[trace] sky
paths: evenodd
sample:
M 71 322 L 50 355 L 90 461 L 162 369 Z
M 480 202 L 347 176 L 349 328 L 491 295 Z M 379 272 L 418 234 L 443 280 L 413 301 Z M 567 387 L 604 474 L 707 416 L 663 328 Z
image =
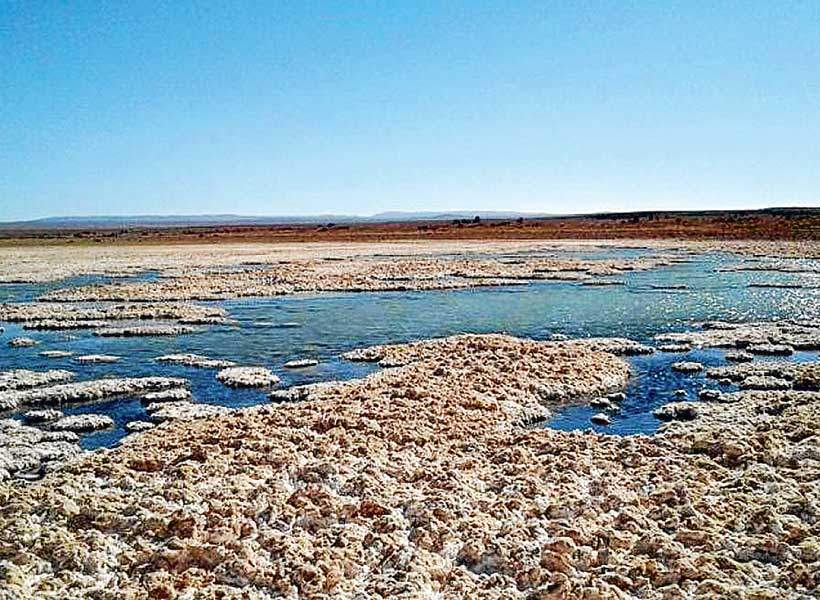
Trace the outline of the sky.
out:
M 370 214 L 385 211 L 495 210 L 558 213 L 610 211 L 820 206 L 820 1 L 567 2 L 403 1 L 319 2 L 61 2 L 0 0 L 0 222 L 61 215 L 189 214 Z

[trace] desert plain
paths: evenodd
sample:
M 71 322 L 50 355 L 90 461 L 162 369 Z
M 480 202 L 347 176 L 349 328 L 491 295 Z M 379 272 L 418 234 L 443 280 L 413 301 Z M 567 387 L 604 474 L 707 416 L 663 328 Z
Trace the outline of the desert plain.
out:
M 811 598 L 820 584 L 820 327 L 816 318 L 820 244 L 810 239 L 464 239 L 198 240 L 198 235 L 173 242 L 9 243 L 0 248 L 2 351 L 0 361 L 0 598 Z M 256 334 L 235 314 L 248 303 L 279 298 L 298 303 L 331 296 L 367 302 L 385 298 L 482 298 L 481 293 L 526 293 L 561 289 L 571 299 L 597 298 L 604 336 L 567 327 L 529 338 L 497 316 L 498 326 L 431 337 L 408 334 L 370 344 L 367 337 L 339 341 L 338 365 L 363 365 L 361 374 L 292 385 L 288 373 L 317 369 L 332 359 L 319 352 L 276 363 L 239 352 Z M 626 297 L 639 285 L 658 302 L 699 293 L 697 285 L 725 286 L 732 276 L 730 304 L 765 294 L 771 314 L 670 323 L 641 336 L 607 319 L 608 293 Z M 555 415 L 575 406 L 596 407 L 591 417 L 570 427 L 551 427 Z M 204 396 L 192 378 L 205 378 L 223 398 L 256 393 L 245 408 Z M 663 383 L 647 383 L 640 374 L 646 362 L 665 356 Z M 697 280 L 674 271 L 717 255 Z M 642 385 L 659 391 L 633 408 L 631 397 Z M 123 423 L 117 406 L 129 398 L 138 415 Z M 627 435 L 608 428 L 639 417 L 645 420 Z M 209 345 L 209 332 L 218 330 L 233 342 Z M 150 358 L 115 351 L 144 344 Z M 436 315 L 412 313 L 420 328 Z M 299 323 L 279 322 L 271 337 Z M 786 299 L 800 310 L 776 311 Z

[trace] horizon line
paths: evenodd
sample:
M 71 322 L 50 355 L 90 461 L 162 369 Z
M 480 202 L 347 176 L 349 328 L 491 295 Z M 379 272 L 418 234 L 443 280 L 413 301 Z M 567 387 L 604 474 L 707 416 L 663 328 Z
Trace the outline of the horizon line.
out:
M 434 220 L 452 218 L 465 218 L 470 215 L 491 219 L 495 216 L 499 219 L 518 218 L 578 218 L 611 215 L 683 214 L 757 213 L 775 211 L 820 211 L 820 207 L 794 205 L 792 206 L 769 206 L 760 208 L 690 209 L 672 210 L 668 209 L 614 210 L 571 213 L 554 213 L 530 211 L 520 211 L 456 209 L 436 211 L 408 211 L 392 210 L 369 214 L 341 213 L 305 213 L 253 214 L 229 213 L 189 213 L 145 214 L 136 213 L 119 215 L 113 214 L 55 215 L 25 219 L 0 221 L 0 227 L 63 221 L 65 222 L 135 220 L 177 220 L 183 223 L 187 220 L 208 219 L 216 219 L 252 221 L 256 219 L 269 221 L 276 219 L 300 220 L 308 222 L 312 219 L 373 220 L 380 218 L 403 220 Z

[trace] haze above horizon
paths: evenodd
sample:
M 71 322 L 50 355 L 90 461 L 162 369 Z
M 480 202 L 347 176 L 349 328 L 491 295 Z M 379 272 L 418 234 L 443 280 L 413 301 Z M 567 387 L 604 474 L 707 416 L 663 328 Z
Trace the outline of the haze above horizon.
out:
M 386 212 L 512 211 L 555 214 L 641 210 L 692 210 L 820 205 L 820 2 L 633 3 L 604 1 L 559 4 L 526 2 L 266 3 L 2 3 L 0 18 L 0 222 L 60 215 L 367 214 Z

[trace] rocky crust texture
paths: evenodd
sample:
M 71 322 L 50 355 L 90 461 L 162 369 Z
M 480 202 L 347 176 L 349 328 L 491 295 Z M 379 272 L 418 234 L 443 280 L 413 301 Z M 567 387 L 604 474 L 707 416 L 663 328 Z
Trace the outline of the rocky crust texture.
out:
M 120 357 L 114 355 L 96 354 L 89 354 L 76 357 L 75 361 L 82 364 L 116 363 L 120 361 Z
M 95 335 L 102 337 L 124 337 L 147 336 L 172 336 L 195 332 L 196 330 L 190 326 L 178 325 L 152 325 L 150 326 L 112 327 L 101 328 L 95 331 Z
M 146 409 L 152 420 L 159 422 L 178 420 L 191 420 L 211 417 L 229 412 L 231 409 L 221 406 L 216 405 L 200 404 L 187 401 L 172 401 L 149 404 Z
M 240 270 L 256 269 L 284 262 L 318 262 L 331 257 L 337 260 L 325 262 L 352 262 L 364 256 L 389 255 L 403 257 L 418 257 L 433 254 L 450 254 L 505 255 L 537 251 L 543 254 L 573 250 L 620 248 L 641 248 L 663 251 L 703 252 L 708 251 L 732 252 L 747 257 L 746 265 L 756 260 L 760 270 L 785 270 L 791 272 L 807 272 L 805 261 L 791 260 L 811 257 L 820 258 L 820 245 L 816 242 L 737 241 L 625 240 L 565 240 L 541 241 L 485 240 L 425 240 L 376 242 L 224 243 L 212 244 L 166 244 L 82 247 L 58 246 L 13 246 L 0 248 L 0 283 L 55 281 L 81 275 L 99 275 L 113 277 L 127 277 L 150 271 L 156 271 L 162 279 L 194 271 L 218 268 Z M 774 260 L 757 260 L 765 256 L 778 258 Z
M 214 359 L 205 356 L 188 353 L 186 354 L 172 354 L 160 356 L 155 359 L 156 361 L 174 364 L 178 364 L 192 367 L 203 368 L 216 368 L 221 369 L 236 366 L 235 362 L 226 360 Z
M 42 372 L 34 371 L 23 369 L 16 369 L 14 370 L 0 372 L 0 391 L 11 390 L 19 390 L 58 383 L 62 383 L 70 381 L 74 376 L 73 372 L 55 369 Z
M 184 386 L 187 382 L 183 379 L 162 377 L 139 377 L 135 378 L 109 378 L 87 381 L 61 384 L 24 390 L 0 391 L 0 410 L 12 410 L 25 405 L 58 405 L 64 403 L 90 402 L 118 395 L 148 392 Z
M 172 401 L 188 400 L 192 395 L 189 389 L 183 388 L 173 388 L 160 391 L 147 393 L 143 397 L 143 401 L 147 403 L 169 402 Z
M 503 260 L 493 256 L 479 256 L 468 260 L 449 256 L 397 256 L 387 259 L 371 255 L 329 260 L 325 258 L 281 260 L 273 264 L 211 265 L 188 269 L 169 269 L 165 277 L 151 281 L 110 283 L 66 288 L 51 292 L 40 298 L 50 304 L 100 301 L 166 303 L 191 300 L 214 300 L 247 297 L 260 297 L 307 292 L 340 291 L 356 292 L 455 289 L 484 286 L 506 285 L 538 280 L 569 281 L 605 285 L 622 282 L 603 278 L 670 265 L 689 260 L 678 255 L 659 254 L 650 258 L 581 260 L 571 258 L 522 256 L 514 260 Z
M 246 366 L 241 367 L 230 367 L 220 370 L 216 375 L 217 380 L 231 387 L 267 387 L 278 383 L 280 379 L 268 369 L 264 367 Z
M 63 417 L 57 420 L 51 424 L 51 428 L 57 431 L 62 431 L 85 432 L 109 428 L 114 426 L 114 421 L 106 415 L 83 414 Z
M 802 363 L 773 360 L 774 361 L 744 363 L 707 369 L 706 376 L 715 379 L 727 379 L 739 384 L 741 388 L 766 390 L 787 389 L 793 388 L 799 390 L 820 391 L 820 363 Z
M 693 421 L 665 425 L 659 438 L 672 444 L 690 457 L 694 464 L 680 484 L 677 497 L 666 501 L 671 510 L 662 509 L 667 527 L 677 530 L 673 537 L 685 547 L 694 545 L 712 561 L 723 562 L 727 573 L 702 584 L 704 591 L 710 591 L 716 597 L 764 597 L 768 598 L 815 597 L 820 581 L 820 443 L 817 426 L 820 415 L 820 393 L 804 391 L 744 391 L 721 395 L 721 404 L 700 403 Z M 726 582 L 727 576 L 746 579 L 747 583 L 739 588 Z M 687 504 L 695 511 L 688 520 L 681 504 Z M 720 532 L 712 533 L 712 524 L 721 524 Z M 701 511 L 709 503 L 712 511 Z
M 269 405 L 190 422 L 174 422 L 140 434 L 119 448 L 86 455 L 30 486 L 0 484 L 0 576 L 12 598 L 49 594 L 54 597 L 331 598 L 397 597 L 488 598 L 664 598 L 687 597 L 772 598 L 809 596 L 819 583 L 820 463 L 817 444 L 818 393 L 793 391 L 724 393 L 724 403 L 700 404 L 688 422 L 671 422 L 658 437 L 618 437 L 526 427 L 526 423 L 545 414 L 552 400 L 602 396 L 626 383 L 627 363 L 586 343 L 530 342 L 498 335 L 457 337 L 378 349 L 373 352 L 396 366 L 356 381 L 311 388 L 310 401 Z
M 795 350 L 820 350 L 820 336 L 817 332 L 816 323 L 796 320 L 785 320 L 769 322 L 732 323 L 718 321 L 704 323 L 702 330 L 682 333 L 665 333 L 655 337 L 660 342 L 682 343 L 698 347 L 710 347 L 740 349 L 746 349 L 749 351 L 733 352 L 726 359 L 739 362 L 753 360 L 754 354 L 767 355 L 789 355 Z
M 47 432 L 37 428 L 23 425 L 18 421 L 10 419 L 0 419 L 0 482 L 13 478 L 39 477 L 53 465 L 80 455 L 82 451 L 76 443 L 79 438 L 73 432 L 65 431 Z M 12 586 L 6 577 L 4 563 L 0 562 L 0 598 L 21 598 L 26 597 L 19 589 Z M 5 551 L 0 550 L 0 555 Z M 0 507 L 1 513 L 4 507 Z
M 226 321 L 224 308 L 186 303 L 135 303 L 104 306 L 37 302 L 39 303 L 18 303 L 0 304 L 0 321 L 21 323 L 25 329 L 42 330 L 85 329 L 109 328 L 112 322 L 155 320 L 169 320 L 184 324 L 218 324 Z M 133 329 L 141 327 L 134 324 Z

